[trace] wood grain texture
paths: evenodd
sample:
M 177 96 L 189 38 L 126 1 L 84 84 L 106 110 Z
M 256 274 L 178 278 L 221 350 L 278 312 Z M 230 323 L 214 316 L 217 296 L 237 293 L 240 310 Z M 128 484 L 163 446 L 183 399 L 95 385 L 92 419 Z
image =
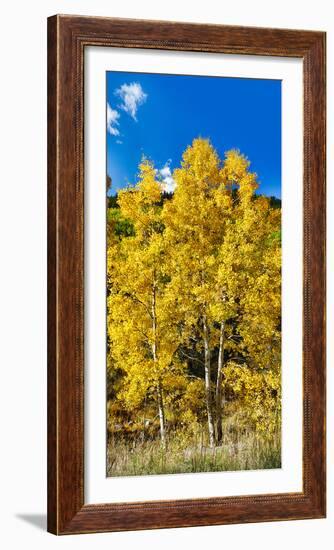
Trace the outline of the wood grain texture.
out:
M 48 19 L 48 531 L 57 534 L 80 533 L 235 523 L 325 517 L 325 497 L 325 33 L 306 31 L 221 26 L 74 16 L 54 16 Z M 304 280 L 303 365 L 304 386 L 303 447 L 303 493 L 266 495 L 120 504 L 84 505 L 84 264 L 83 81 L 84 48 L 88 45 L 260 55 L 299 57 L 303 59 L 304 71 Z

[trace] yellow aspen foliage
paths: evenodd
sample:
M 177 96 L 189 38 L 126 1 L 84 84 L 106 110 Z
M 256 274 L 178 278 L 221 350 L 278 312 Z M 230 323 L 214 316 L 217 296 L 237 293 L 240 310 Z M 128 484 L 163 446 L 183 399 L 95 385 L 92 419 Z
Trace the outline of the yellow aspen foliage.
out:
M 212 447 L 222 444 L 225 418 L 231 404 L 239 407 L 246 422 L 258 432 L 277 430 L 280 422 L 281 304 L 281 274 L 280 209 L 272 207 L 269 198 L 257 195 L 258 185 L 256 174 L 250 171 L 250 161 L 237 150 L 228 151 L 221 160 L 209 140 L 197 138 L 184 152 L 180 166 L 172 173 L 177 186 L 172 196 L 165 198 L 162 184 L 152 163 L 144 158 L 140 165 L 138 183 L 119 192 L 117 199 L 118 208 L 108 213 L 107 283 L 108 371 L 111 380 L 114 403 L 109 411 L 116 418 L 126 418 L 136 427 L 142 418 L 158 423 L 162 446 L 166 445 L 168 430 L 206 425 L 208 444 Z
M 140 407 L 146 397 L 156 402 L 160 423 L 160 431 L 163 444 L 165 444 L 165 395 L 169 390 L 170 381 L 182 371 L 182 365 L 174 358 L 178 345 L 178 328 L 175 321 L 173 297 L 168 291 L 168 277 L 166 259 L 166 241 L 162 229 L 160 198 L 162 191 L 161 184 L 156 180 L 154 166 L 145 159 L 139 167 L 139 184 L 135 187 L 121 191 L 118 199 L 121 215 L 133 224 L 135 234 L 112 244 L 108 251 L 108 282 L 110 289 L 107 306 L 108 310 L 108 332 L 111 361 L 111 369 L 121 368 L 125 378 L 123 386 L 118 396 L 128 409 Z

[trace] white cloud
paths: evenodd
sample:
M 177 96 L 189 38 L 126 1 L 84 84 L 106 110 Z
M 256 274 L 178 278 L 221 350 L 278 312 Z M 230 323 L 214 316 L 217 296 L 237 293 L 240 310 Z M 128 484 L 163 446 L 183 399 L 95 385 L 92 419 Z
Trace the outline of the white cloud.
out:
M 162 180 L 163 190 L 170 193 L 175 191 L 176 183 L 172 176 L 171 167 L 170 168 L 171 163 L 171 159 L 169 159 L 162 168 L 158 170 L 158 174 L 161 178 Z
M 119 107 L 129 114 L 137 122 L 136 114 L 139 106 L 145 102 L 147 98 L 147 94 L 143 90 L 139 82 L 134 82 L 130 84 L 122 84 L 119 88 L 115 90 L 115 94 L 121 98 L 123 102 Z
M 123 141 L 119 139 L 117 139 L 116 142 L 118 144 L 123 144 Z
M 120 125 L 118 120 L 120 116 L 119 112 L 116 110 L 112 109 L 109 103 L 107 103 L 107 128 L 108 132 L 112 135 L 117 136 L 120 134 L 119 129 L 116 127 Z
M 171 170 L 169 165 L 167 163 L 161 170 L 160 168 L 160 173 L 163 178 L 171 176 Z

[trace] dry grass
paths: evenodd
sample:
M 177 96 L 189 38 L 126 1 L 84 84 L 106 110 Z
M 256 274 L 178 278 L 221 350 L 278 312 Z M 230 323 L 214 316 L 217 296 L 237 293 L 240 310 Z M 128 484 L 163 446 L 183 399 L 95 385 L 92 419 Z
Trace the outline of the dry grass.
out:
M 267 433 L 261 436 L 253 431 L 243 431 L 239 433 L 232 431 L 225 433 L 222 445 L 211 449 L 207 444 L 204 432 L 198 433 L 190 437 L 180 431 L 169 434 L 167 448 L 163 449 L 159 440 L 135 440 L 131 442 L 118 436 L 109 438 L 107 453 L 107 476 L 132 476 L 139 475 L 185 473 L 224 471 L 251 470 L 281 468 L 281 458 L 280 433 L 268 437 Z

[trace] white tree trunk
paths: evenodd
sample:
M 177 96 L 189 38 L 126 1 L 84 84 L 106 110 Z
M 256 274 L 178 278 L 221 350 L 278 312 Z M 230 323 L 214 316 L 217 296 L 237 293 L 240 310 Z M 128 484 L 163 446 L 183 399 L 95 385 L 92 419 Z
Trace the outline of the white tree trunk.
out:
M 212 408 L 211 385 L 211 357 L 209 341 L 209 333 L 208 329 L 206 316 L 204 314 L 203 321 L 203 327 L 204 349 L 205 357 L 204 355 L 205 375 L 205 383 L 206 403 L 208 423 L 209 441 L 210 447 L 214 447 L 215 443 L 214 425 L 213 418 Z
M 159 384 L 157 392 L 158 394 L 158 404 L 159 414 L 160 430 L 161 444 L 164 449 L 166 446 L 166 442 L 165 423 L 164 406 L 162 390 L 160 384 Z
M 159 417 L 160 427 L 160 431 L 161 443 L 164 449 L 166 446 L 166 439 L 165 420 L 164 409 L 163 394 L 160 379 L 157 385 L 157 397 Z M 156 307 L 156 286 L 154 281 L 152 288 L 152 325 L 153 337 L 152 350 L 153 360 L 155 364 L 158 358 L 157 355 L 158 352 L 157 347 L 157 330 Z
M 217 445 L 220 445 L 222 441 L 222 385 L 223 377 L 224 355 L 225 327 L 225 322 L 222 322 L 220 329 L 219 350 L 218 361 L 217 375 L 216 390 L 216 439 Z

